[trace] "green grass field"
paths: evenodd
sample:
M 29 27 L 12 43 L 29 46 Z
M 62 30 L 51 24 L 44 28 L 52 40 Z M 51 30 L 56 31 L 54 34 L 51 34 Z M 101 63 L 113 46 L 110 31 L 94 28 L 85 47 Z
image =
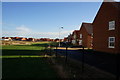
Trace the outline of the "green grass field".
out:
M 2 53 L 3 51 L 2 55 L 21 55 L 19 54 L 23 55 L 27 54 L 26 55 L 28 54 L 29 55 L 33 54 L 31 55 L 35 54 L 39 54 L 43 52 L 42 51 L 46 48 L 44 47 L 48 45 L 48 43 L 34 43 L 30 45 L 3 45 L 2 48 Z
M 2 47 L 2 55 L 41 55 L 43 53 L 44 49 L 44 47 L 39 46 L 25 45 L 5 45 L 3 46 Z
M 39 80 L 46 79 L 50 79 L 55 80 L 59 77 L 58 76 L 49 63 L 47 59 L 48 58 L 40 57 L 14 57 L 8 58 L 11 56 L 20 56 L 18 55 L 25 56 L 30 56 L 28 55 L 37 56 L 42 56 L 44 53 L 45 46 L 48 46 L 49 44 L 50 43 L 46 43 L 42 42 L 43 43 L 33 43 L 30 45 L 3 45 L 2 48 L 2 56 L 6 56 L 8 57 L 3 57 L 2 62 L 2 78 L 5 79 L 33 79 L 33 80 L 36 79 L 41 79 Z

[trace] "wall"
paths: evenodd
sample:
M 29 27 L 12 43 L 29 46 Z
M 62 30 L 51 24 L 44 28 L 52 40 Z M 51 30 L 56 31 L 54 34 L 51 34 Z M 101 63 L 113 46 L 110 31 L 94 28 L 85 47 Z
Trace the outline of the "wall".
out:
M 99 11 L 98 12 L 98 13 L 93 23 L 93 35 L 94 33 L 93 40 L 93 49 L 96 51 L 98 51 L 110 53 L 116 53 L 118 49 L 118 39 L 117 35 L 118 29 L 118 23 L 119 25 L 118 20 L 118 11 L 116 7 L 115 9 L 115 7 L 110 4 L 112 3 L 105 2 L 107 3 L 103 3 Z M 115 48 L 108 48 L 108 37 L 112 37 L 113 36 L 117 37 L 116 38 Z M 109 21 L 112 21 L 110 20 L 115 20 L 116 22 L 116 26 L 115 28 L 117 29 L 109 31 L 108 29 L 109 27 Z

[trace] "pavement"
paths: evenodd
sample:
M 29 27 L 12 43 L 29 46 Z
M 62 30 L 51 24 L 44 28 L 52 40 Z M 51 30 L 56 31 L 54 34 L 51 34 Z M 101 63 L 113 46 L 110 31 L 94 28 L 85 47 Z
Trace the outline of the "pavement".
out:
M 82 51 L 83 48 L 70 48 L 68 47 L 67 49 L 70 50 L 80 50 L 81 49 Z M 66 48 L 67 47 L 57 47 L 57 49 L 59 49 L 66 50 Z M 56 47 L 53 47 L 53 49 L 56 49 Z M 88 48 L 84 48 L 86 51 Z M 90 49 L 92 49 L 91 47 Z
M 97 53 L 98 52 L 84 50 L 84 51 L 83 53 L 83 50 L 81 49 L 77 49 L 79 48 L 75 49 L 69 49 L 67 50 L 68 56 L 69 57 L 76 60 L 81 61 L 83 60 L 82 56 L 83 57 L 84 56 L 84 62 L 89 65 L 93 66 L 97 68 L 113 74 L 116 75 L 117 73 L 117 62 L 116 55 L 114 54 L 100 53 L 99 52 Z M 58 54 L 63 55 L 65 56 L 66 54 L 66 50 L 61 48 L 56 49 L 58 50 L 54 49 L 56 51 L 57 51 Z M 82 54 L 84 53 L 84 55 Z

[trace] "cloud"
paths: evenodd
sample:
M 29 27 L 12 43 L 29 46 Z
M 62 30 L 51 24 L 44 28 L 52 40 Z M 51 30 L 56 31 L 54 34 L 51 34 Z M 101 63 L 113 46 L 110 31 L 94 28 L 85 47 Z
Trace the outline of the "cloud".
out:
M 26 37 L 29 38 L 27 37 L 40 38 L 55 38 L 53 39 L 58 38 L 59 38 L 59 32 L 32 32 L 34 31 L 26 32 L 22 32 L 24 31 L 22 29 L 24 28 L 21 29 L 22 28 L 19 29 L 18 30 L 22 30 L 22 31 L 10 31 L 8 32 L 9 31 L 4 31 L 2 32 L 2 36 L 6 36 L 7 38 L 7 36 L 12 37 L 18 36 L 19 37 Z M 61 31 L 60 36 L 60 38 L 63 38 L 69 35 L 72 31 L 72 30 L 68 31 Z
M 24 32 L 30 32 L 30 29 L 25 26 L 26 25 L 21 25 L 21 26 L 16 28 L 17 31 Z
M 25 25 L 21 25 L 21 26 L 14 28 L 16 29 L 10 30 L 3 29 L 2 34 L 2 36 L 4 36 L 8 37 L 6 36 L 11 37 L 15 37 L 16 36 L 21 37 L 25 37 L 29 38 L 27 37 L 40 38 L 59 38 L 59 32 L 36 32 L 29 28 Z M 61 30 L 60 33 L 60 38 L 63 38 L 68 36 L 73 30 Z

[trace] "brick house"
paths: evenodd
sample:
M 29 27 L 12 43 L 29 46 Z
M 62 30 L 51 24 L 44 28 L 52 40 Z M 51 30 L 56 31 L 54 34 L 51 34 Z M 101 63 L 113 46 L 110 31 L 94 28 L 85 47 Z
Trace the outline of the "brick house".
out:
M 103 2 L 93 22 L 93 35 L 94 33 L 93 38 L 93 49 L 96 51 L 104 52 L 109 53 L 116 53 L 120 52 L 120 3 L 118 2 Z
M 68 37 L 64 37 L 64 42 L 68 42 Z
M 53 42 L 59 42 L 59 39 L 57 38 L 53 40 L 55 41 Z
M 73 36 L 72 41 L 73 46 L 74 45 L 78 45 L 79 32 L 79 30 L 74 30 L 72 34 L 72 38 Z
M 27 41 L 33 41 L 34 43 L 35 39 L 33 38 L 28 38 Z
M 21 41 L 22 38 L 20 37 L 14 37 L 13 40 Z
M 69 34 L 68 37 L 68 42 L 71 43 L 72 43 L 73 36 L 71 35 L 73 34 Z
M 82 23 L 79 33 L 79 36 L 78 34 L 79 37 L 78 38 L 79 42 L 78 40 L 79 43 L 78 44 L 83 46 L 87 48 L 92 48 L 92 44 L 93 36 L 92 38 L 93 34 L 93 28 L 92 23 Z
M 12 38 L 10 37 L 2 37 L 2 40 L 8 41 L 12 41 Z
M 27 38 L 21 38 L 21 41 L 27 41 Z

